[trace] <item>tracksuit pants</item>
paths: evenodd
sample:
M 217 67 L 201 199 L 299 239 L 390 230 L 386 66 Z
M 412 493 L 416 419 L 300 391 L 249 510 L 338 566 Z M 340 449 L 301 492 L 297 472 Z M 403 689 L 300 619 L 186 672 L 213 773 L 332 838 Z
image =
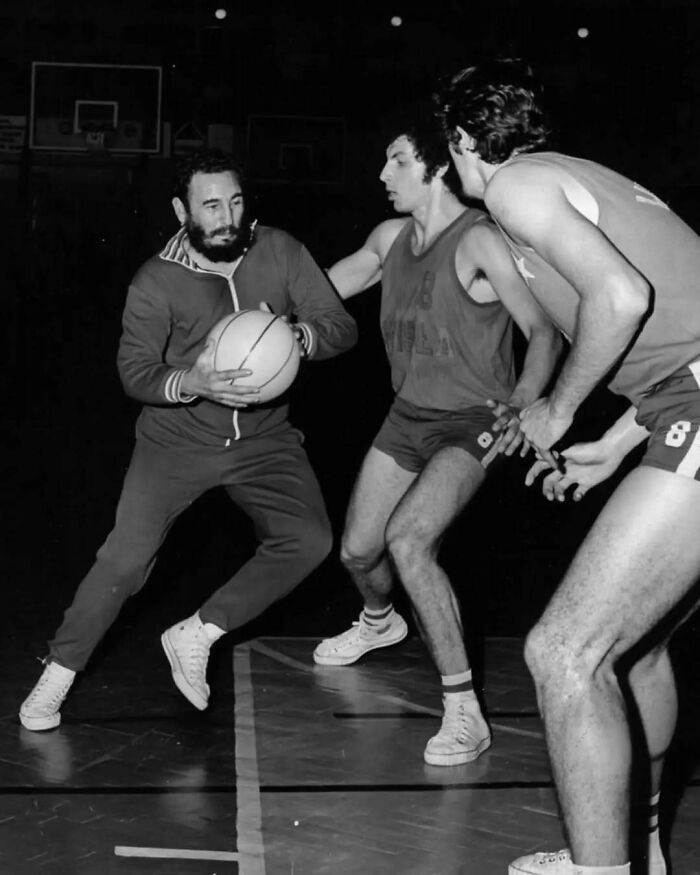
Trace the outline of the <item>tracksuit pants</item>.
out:
M 289 592 L 326 558 L 331 548 L 332 534 L 320 488 L 296 430 L 288 426 L 283 431 L 237 441 L 229 447 L 193 446 L 186 449 L 166 449 L 140 436 L 137 440 L 117 508 L 115 526 L 97 554 L 96 562 L 82 581 L 58 631 L 49 643 L 49 659 L 76 671 L 84 668 L 91 654 L 117 616 L 126 599 L 140 590 L 146 581 L 168 531 L 180 513 L 207 490 L 221 485 L 232 499 L 251 519 L 259 542 L 255 554 L 199 608 L 201 621 L 213 623 L 228 631 L 243 625 Z

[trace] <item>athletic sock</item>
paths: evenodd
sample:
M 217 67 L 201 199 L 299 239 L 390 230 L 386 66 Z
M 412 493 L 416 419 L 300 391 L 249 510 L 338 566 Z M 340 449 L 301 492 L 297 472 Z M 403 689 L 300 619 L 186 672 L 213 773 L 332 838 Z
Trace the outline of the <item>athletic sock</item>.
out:
M 659 824 L 659 808 L 660 792 L 650 798 L 647 815 L 648 823 L 648 859 L 649 863 L 665 863 L 660 843 Z
M 200 616 L 200 622 L 202 622 L 202 627 L 209 642 L 213 643 L 225 634 L 225 630 L 213 623 L 202 621 Z
M 393 604 L 390 603 L 386 608 L 378 610 L 372 610 L 365 607 L 362 613 L 364 624 L 376 630 L 388 624 L 393 616 L 394 611 Z
M 457 674 L 441 676 L 442 690 L 444 696 L 457 699 L 466 703 L 472 703 L 477 704 L 477 698 L 473 689 L 471 669 Z

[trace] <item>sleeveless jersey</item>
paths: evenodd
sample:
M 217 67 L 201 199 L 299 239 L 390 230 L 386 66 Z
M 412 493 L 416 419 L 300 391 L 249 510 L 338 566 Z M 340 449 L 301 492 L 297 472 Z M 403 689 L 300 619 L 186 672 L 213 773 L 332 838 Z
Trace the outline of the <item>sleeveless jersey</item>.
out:
M 652 288 L 652 311 L 608 384 L 611 390 L 627 397 L 635 404 L 658 383 L 700 355 L 700 237 L 652 193 L 630 180 L 596 163 L 554 153 L 536 153 L 515 157 L 508 166 L 522 162 L 559 167 L 580 183 L 596 201 L 599 215 L 594 222 L 611 242 L 646 279 Z M 517 244 L 504 232 L 517 266 L 539 303 L 561 330 L 570 338 L 574 333 L 579 297 L 573 287 L 531 248 Z
M 452 411 L 485 404 L 487 399 L 505 399 L 510 395 L 514 382 L 512 350 L 512 323 L 509 313 L 500 302 L 476 303 L 460 284 L 455 265 L 455 255 L 459 240 L 470 227 L 487 217 L 479 210 L 468 209 L 456 219 L 418 256 L 411 249 L 412 220 L 405 224 L 387 253 L 382 270 L 381 329 L 391 368 L 392 385 L 397 396 L 419 407 L 438 410 Z

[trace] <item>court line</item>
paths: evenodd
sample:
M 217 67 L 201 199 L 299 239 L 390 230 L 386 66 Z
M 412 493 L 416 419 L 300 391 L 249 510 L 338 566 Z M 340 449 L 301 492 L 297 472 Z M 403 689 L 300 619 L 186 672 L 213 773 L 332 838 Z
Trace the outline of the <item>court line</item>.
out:
M 249 643 L 251 649 L 280 663 L 309 674 L 314 673 L 314 665 L 307 664 L 284 654 L 256 640 Z M 443 710 L 423 706 L 400 697 L 368 690 L 362 690 L 363 694 L 372 696 L 381 701 L 389 702 L 406 710 L 442 718 Z M 544 735 L 540 732 L 512 727 L 497 723 L 492 723 L 492 728 L 504 733 L 538 739 L 543 739 Z M 324 676 L 322 684 L 329 689 L 342 692 L 342 685 L 335 685 Z
M 179 859 L 225 861 L 239 861 L 239 854 L 225 851 L 205 851 L 185 849 L 158 848 L 123 846 L 115 846 L 114 852 L 116 856 L 138 858 L 165 859 Z
M 262 812 L 256 743 L 253 689 L 250 660 L 250 643 L 235 646 L 233 655 L 235 709 L 235 754 L 237 809 L 237 846 L 239 854 L 239 875 L 266 875 L 262 826 Z
M 395 719 L 399 718 L 422 719 L 430 719 L 432 715 L 409 712 L 399 712 L 395 713 L 389 712 L 362 712 L 336 711 L 332 716 L 337 719 L 346 719 L 350 720 L 361 719 Z M 510 719 L 539 719 L 539 713 L 535 712 L 501 711 L 488 711 L 489 718 Z
M 427 791 L 439 790 L 446 786 L 467 789 L 507 789 L 517 786 L 537 788 L 541 786 L 550 786 L 551 782 L 539 780 L 513 782 L 508 780 L 487 782 L 483 781 L 463 781 L 447 784 L 425 784 L 421 783 L 401 784 L 290 784 L 283 785 L 271 784 L 260 785 L 257 790 L 259 796 L 285 792 L 307 792 L 312 793 L 335 792 L 359 792 L 373 788 L 380 792 L 384 790 L 399 792 L 423 789 Z M 24 797 L 43 797 L 56 796 L 60 797 L 99 796 L 108 797 L 130 795 L 161 795 L 157 789 L 132 787 L 116 788 L 92 787 L 73 788 L 31 787 L 13 787 L 0 789 L 0 798 L 13 796 Z M 174 793 L 220 794 L 234 796 L 238 793 L 235 787 L 222 788 L 203 785 L 194 791 L 190 788 L 176 789 Z M 700 786 L 700 779 L 691 779 L 684 785 L 688 787 Z

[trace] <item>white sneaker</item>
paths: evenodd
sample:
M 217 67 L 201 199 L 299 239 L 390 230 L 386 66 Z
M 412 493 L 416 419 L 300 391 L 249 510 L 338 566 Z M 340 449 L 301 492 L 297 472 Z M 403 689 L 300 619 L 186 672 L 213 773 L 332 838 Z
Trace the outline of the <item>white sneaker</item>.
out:
M 206 672 L 210 649 L 215 640 L 209 637 L 197 613 L 165 631 L 161 637 L 161 643 L 171 666 L 173 681 L 184 696 L 199 710 L 205 710 L 208 705 L 210 689 L 206 681 Z
M 508 870 L 508 875 L 576 875 L 577 870 L 572 861 L 569 850 L 565 849 L 555 853 L 537 853 L 520 857 L 510 864 Z
M 55 662 L 49 662 L 44 669 L 36 685 L 21 706 L 19 714 L 20 721 L 25 728 L 34 731 L 48 730 L 57 727 L 61 722 L 60 708 L 76 676 L 76 672 L 66 668 Z
M 579 871 L 571 859 L 570 852 L 567 848 L 555 853 L 538 853 L 521 857 L 516 860 L 509 866 L 508 875 L 522 875 L 522 873 L 536 873 L 536 875 L 575 875 Z M 667 870 L 665 861 L 656 859 L 648 863 L 648 875 L 666 875 Z
M 445 710 L 440 731 L 427 742 L 423 758 L 427 764 L 441 766 L 455 766 L 473 761 L 491 745 L 491 737 L 488 727 L 479 710 L 474 711 L 468 707 L 465 702 L 451 695 L 442 697 Z
M 377 627 L 368 625 L 364 618 L 364 612 L 360 614 L 360 619 L 352 624 L 351 628 L 340 634 L 321 641 L 314 650 L 313 657 L 317 664 L 333 666 L 351 665 L 366 653 L 374 649 L 388 646 L 398 643 L 406 637 L 408 631 L 406 623 L 399 614 L 393 611 L 386 623 Z

